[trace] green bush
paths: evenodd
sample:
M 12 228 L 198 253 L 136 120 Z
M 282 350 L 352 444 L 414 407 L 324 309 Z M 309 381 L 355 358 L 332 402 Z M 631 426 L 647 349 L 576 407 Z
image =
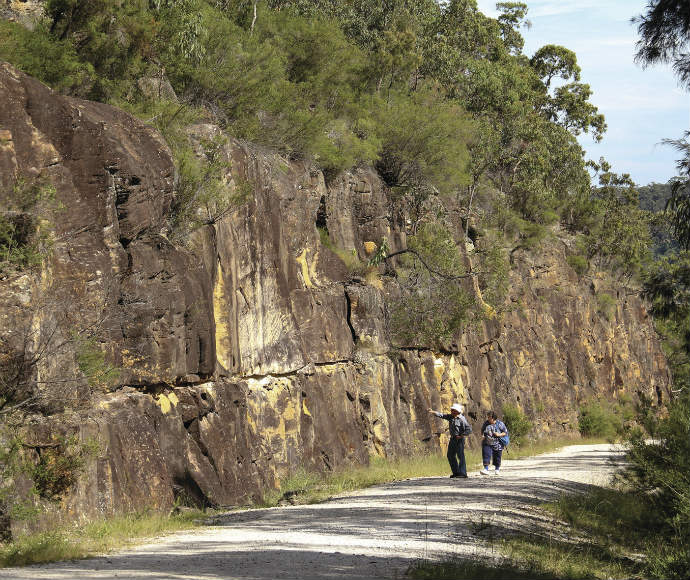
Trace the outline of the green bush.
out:
M 397 274 L 401 287 L 400 296 L 391 301 L 391 324 L 393 340 L 397 346 L 436 346 L 453 338 L 469 322 L 477 317 L 476 301 L 474 296 L 464 288 L 457 277 L 463 275 L 465 271 L 459 251 L 448 229 L 439 222 L 428 222 L 418 229 L 416 235 L 408 237 L 409 254 L 402 254 Z
M 620 435 L 624 432 L 624 425 L 626 418 L 630 416 L 627 410 L 632 409 L 627 398 L 623 403 L 613 403 L 596 400 L 590 401 L 580 407 L 578 417 L 578 427 L 580 432 L 583 436 L 596 437 L 601 437 L 613 439 Z
M 0 272 L 11 269 L 22 269 L 40 265 L 44 256 L 49 250 L 52 244 L 52 222 L 48 219 L 59 206 L 55 201 L 55 188 L 49 183 L 41 179 L 27 179 L 20 177 L 15 181 L 7 200 L 7 211 L 0 213 Z
M 589 263 L 585 255 L 573 254 L 566 257 L 567 262 L 580 277 L 584 275 L 587 271 L 589 267 Z
M 470 138 L 472 125 L 466 113 L 457 105 L 450 104 L 434 91 L 426 90 L 410 96 L 406 93 L 396 94 L 385 103 L 375 107 L 377 119 L 377 131 L 382 141 L 382 146 L 375 166 L 389 186 L 409 188 L 425 182 L 432 183 L 442 193 L 451 192 L 469 183 L 468 163 L 469 159 L 467 144 Z
M 507 427 L 510 435 L 511 444 L 519 445 L 525 442 L 525 438 L 533 426 L 522 410 L 517 405 L 509 404 L 503 405 L 503 420 Z
M 617 303 L 614 297 L 607 293 L 600 293 L 596 295 L 597 307 L 597 311 L 602 315 L 610 322 L 614 318 L 617 308 Z
M 641 431 L 634 432 L 628 442 L 628 468 L 625 480 L 634 487 L 638 494 L 645 494 L 664 521 L 665 528 L 658 546 L 652 553 L 649 562 L 650 577 L 676 579 L 685 578 L 690 567 L 690 475 L 690 399 L 687 394 L 687 383 L 684 392 L 669 405 L 667 416 L 658 421 L 655 431 L 655 440 L 649 441 Z
M 32 31 L 19 24 L 0 19 L 0 60 L 5 60 L 30 75 L 35 77 L 59 91 L 87 97 L 96 77 L 92 66 L 81 61 L 75 48 L 70 42 L 58 40 L 51 36 L 43 26 L 39 25 Z
M 82 337 L 78 335 L 74 337 L 75 341 L 77 362 L 78 367 L 87 380 L 90 386 L 94 387 L 99 386 L 105 387 L 114 382 L 119 376 L 120 370 L 107 362 L 105 355 L 96 337 Z

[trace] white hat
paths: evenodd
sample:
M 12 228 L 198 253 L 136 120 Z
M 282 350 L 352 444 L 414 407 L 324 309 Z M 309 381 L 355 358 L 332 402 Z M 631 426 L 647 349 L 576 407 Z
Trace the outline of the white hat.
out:
M 455 410 L 459 412 L 459 413 L 463 413 L 464 412 L 464 408 L 461 404 L 457 403 L 456 403 L 451 406 L 451 410 Z

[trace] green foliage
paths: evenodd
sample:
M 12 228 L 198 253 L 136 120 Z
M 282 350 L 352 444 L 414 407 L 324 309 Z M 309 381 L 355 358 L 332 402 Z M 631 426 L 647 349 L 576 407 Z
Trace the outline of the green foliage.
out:
M 170 218 L 172 230 L 176 236 L 181 237 L 203 225 L 213 224 L 245 202 L 251 192 L 251 186 L 246 182 L 238 183 L 230 180 L 231 164 L 225 150 L 227 139 L 221 136 L 201 140 L 198 151 L 193 150 L 190 145 L 179 147 L 175 150 L 179 176 L 179 181 L 175 202 L 172 208 Z
M 95 72 L 90 64 L 82 61 L 75 46 L 68 41 L 55 39 L 44 26 L 38 25 L 31 31 L 19 24 L 0 19 L 0 60 L 8 61 L 20 69 L 44 82 L 59 91 L 85 96 L 89 94 L 89 89 L 95 81 Z
M 589 268 L 589 263 L 586 257 L 582 255 L 578 254 L 571 254 L 566 257 L 567 262 L 580 277 L 586 274 Z
M 589 102 L 590 90 L 581 81 L 575 54 L 553 44 L 540 49 L 530 61 L 522 53 L 521 27 L 526 26 L 527 8 L 523 2 L 499 2 L 500 16 L 495 20 L 481 14 L 472 0 L 448 2 L 395 0 L 391 2 L 316 0 L 272 0 L 265 2 L 213 0 L 123 0 L 119 2 L 50 0 L 46 6 L 47 25 L 29 33 L 14 26 L 11 61 L 64 90 L 136 108 L 146 98 L 134 88 L 141 77 L 167 76 L 186 106 L 199 107 L 234 136 L 269 145 L 290 155 L 314 159 L 329 176 L 359 163 L 375 161 L 385 179 L 415 198 L 426 191 L 456 194 L 465 187 L 471 188 L 470 199 L 479 183 L 490 184 L 507 197 L 507 204 L 524 219 L 544 225 L 553 222 L 558 208 L 587 185 L 582 150 L 574 136 L 592 129 L 597 138 L 604 129 L 603 119 Z M 54 70 L 36 71 L 28 55 L 43 56 L 42 41 L 64 56 L 43 63 Z M 569 82 L 554 88 L 555 76 Z M 472 150 L 472 167 L 468 168 L 468 144 Z M 473 130 L 474 118 L 483 129 Z
M 446 102 L 434 91 L 421 91 L 410 97 L 397 94 L 378 110 L 378 133 L 382 141 L 382 148 L 376 163 L 377 170 L 389 186 L 409 188 L 425 183 L 433 184 L 441 193 L 450 192 L 468 183 L 467 163 L 469 158 L 466 144 L 470 134 L 470 122 L 460 107 Z
M 39 248 L 33 238 L 36 228 L 32 217 L 24 214 L 16 215 L 0 215 L 0 272 L 13 268 L 21 269 L 38 265 L 42 262 L 42 256 Z
M 459 578 L 480 578 L 484 580 L 501 580 L 508 578 L 519 580 L 554 580 L 555 576 L 550 572 L 543 571 L 533 566 L 526 566 L 515 563 L 504 562 L 499 566 L 494 566 L 484 563 L 466 560 L 453 560 L 440 563 L 426 561 L 418 562 L 411 567 L 408 574 L 411 578 L 435 580 L 455 580 Z
M 502 410 L 503 420 L 509 431 L 511 444 L 518 446 L 526 442 L 526 438 L 533 425 L 526 416 L 524 412 L 516 405 L 510 404 L 505 404 Z
M 651 183 L 637 188 L 638 192 L 639 205 L 644 210 L 655 213 L 664 211 L 668 202 L 672 195 L 672 188 L 670 183 Z
M 369 260 L 368 265 L 371 266 L 377 266 L 382 263 L 390 252 L 387 238 L 383 238 L 377 247 L 376 251 Z
M 674 376 L 674 386 L 679 395 L 670 405 L 668 416 L 654 426 L 655 441 L 648 443 L 640 432 L 631 438 L 629 479 L 644 492 L 655 491 L 650 496 L 662 515 L 669 530 L 668 539 L 651 559 L 650 566 L 655 577 L 680 578 L 686 575 L 690 565 L 690 482 L 688 478 L 690 462 L 690 404 L 689 387 L 690 334 L 687 329 L 690 309 L 688 256 L 684 253 L 669 260 L 658 261 L 645 283 L 644 292 L 652 301 L 657 326 L 663 332 L 664 344 Z M 649 0 L 645 13 L 635 18 L 640 36 L 637 46 L 636 59 L 644 65 L 671 62 L 681 84 L 690 88 L 690 61 L 687 50 L 690 43 L 690 4 L 680 0 Z M 678 176 L 671 181 L 672 195 L 668 205 L 675 241 L 686 250 L 690 247 L 690 167 L 690 132 L 686 131 L 681 139 L 668 141 L 683 155 L 677 162 Z
M 58 437 L 53 444 L 34 447 L 26 444 L 17 426 L 7 421 L 0 422 L 0 540 L 12 539 L 9 525 L 12 520 L 31 519 L 37 515 L 37 500 L 58 501 L 75 482 L 85 465 L 87 458 L 97 452 L 98 446 L 95 441 L 80 442 L 76 437 Z M 28 495 L 23 495 L 18 491 L 17 480 L 29 478 L 33 485 Z M 34 453 L 29 453 L 30 448 Z
M 630 399 L 624 398 L 617 402 L 594 400 L 587 402 L 580 407 L 578 417 L 578 429 L 583 436 L 613 439 L 624 434 L 625 430 L 625 423 L 634 416 Z
M 686 88 L 690 88 L 690 62 L 688 58 L 688 48 L 690 48 L 690 6 L 683 0 L 650 0 L 646 6 L 647 12 L 633 19 L 638 25 L 638 31 L 640 38 L 637 44 L 636 60 L 646 66 L 656 63 L 672 63 L 674 70 L 680 81 Z
M 597 311 L 601 314 L 610 322 L 615 315 L 617 306 L 617 302 L 615 298 L 607 293 L 603 292 L 596 295 L 597 307 Z
M 24 464 L 24 470 L 33 482 L 33 491 L 40 498 L 55 501 L 61 498 L 69 488 L 73 486 L 79 474 L 83 470 L 87 458 L 96 448 L 93 443 L 83 444 L 75 437 L 61 438 L 51 447 L 38 448 L 38 460 L 34 462 L 28 461 Z
M 642 432 L 634 432 L 628 442 L 629 448 L 628 457 L 630 462 L 626 479 L 639 494 L 643 493 L 663 521 L 663 540 L 650 558 L 649 567 L 653 577 L 674 578 L 684 578 L 690 563 L 690 554 L 687 549 L 690 541 L 690 398 L 687 393 L 687 382 L 676 381 L 676 387 L 680 383 L 684 387 L 679 397 L 669 405 L 668 416 L 658 421 L 654 430 L 655 440 L 648 440 Z
M 578 219 L 580 225 L 584 226 L 584 235 L 583 239 L 588 259 L 595 262 L 600 268 L 608 268 L 628 278 L 639 275 L 644 263 L 648 260 L 651 243 L 650 226 L 651 215 L 639 207 L 636 187 L 628 174 L 619 175 L 611 171 L 610 165 L 602 159 L 599 164 L 590 163 L 599 174 L 599 187 L 592 190 L 590 199 L 585 203 L 589 204 L 589 220 Z
M 641 209 L 650 212 L 650 227 L 653 245 L 652 249 L 654 256 L 664 256 L 676 252 L 679 248 L 679 244 L 672 236 L 672 230 L 674 229 L 675 213 L 673 209 L 666 213 L 667 206 L 673 195 L 672 181 L 665 184 L 654 183 L 638 188 L 639 204 Z
M 416 293 L 407 292 L 400 298 L 394 301 L 392 305 L 391 324 L 394 337 L 394 342 L 402 346 L 423 346 L 432 345 L 437 346 L 453 339 L 471 318 L 470 310 L 476 303 L 471 294 L 451 282 L 441 282 L 429 286 L 426 292 L 420 291 Z
M 55 201 L 55 189 L 51 184 L 40 179 L 26 179 L 21 177 L 16 179 L 10 191 L 2 195 L 0 191 L 0 199 L 5 198 L 7 210 L 0 212 L 0 272 L 12 269 L 22 269 L 40 265 L 44 257 L 51 247 L 52 231 L 52 224 L 49 220 L 58 206 Z
M 475 249 L 481 260 L 481 271 L 478 277 L 478 283 L 484 302 L 490 305 L 494 311 L 501 311 L 509 288 L 510 264 L 506 250 L 503 246 L 502 239 L 493 232 L 488 231 L 477 240 Z
M 269 493 L 262 499 L 261 506 L 268 507 L 288 503 L 306 504 L 315 503 L 340 494 L 382 483 L 423 476 L 436 476 L 447 473 L 447 461 L 441 453 L 431 453 L 427 450 L 414 450 L 410 455 L 398 460 L 375 457 L 370 458 L 369 464 L 363 466 L 347 465 L 335 470 L 321 472 L 303 467 L 296 469 L 280 481 L 280 489 Z M 479 463 L 479 456 L 468 451 L 468 464 Z
M 402 267 L 397 271 L 401 287 L 401 295 L 391 303 L 391 323 L 394 343 L 403 346 L 416 346 L 437 345 L 453 339 L 463 326 L 478 315 L 474 310 L 475 297 L 460 284 L 464 269 L 458 249 L 448 230 L 439 221 L 423 224 L 415 236 L 408 237 L 408 247 L 411 251 L 402 258 Z
M 579 81 L 580 77 L 581 69 L 577 63 L 577 58 L 574 52 L 564 47 L 550 44 L 539 48 L 530 59 L 530 65 L 541 79 L 547 89 L 550 88 L 552 79 L 559 77 L 564 80 L 570 80 Z
M 674 364 L 676 376 L 685 365 L 690 348 L 690 335 L 687 330 L 690 319 L 690 253 L 682 252 L 677 255 L 657 260 L 652 268 L 648 271 L 643 287 L 643 294 L 652 304 L 651 311 L 658 325 L 663 324 L 662 335 L 673 343 L 672 351 L 678 364 Z
M 686 131 L 681 139 L 673 140 L 665 140 L 665 143 L 672 145 L 684 156 L 677 161 L 678 175 L 671 180 L 671 197 L 668 202 L 667 211 L 675 238 L 682 248 L 686 250 L 690 249 L 690 131 Z
M 195 510 L 190 510 L 179 514 L 170 515 L 153 512 L 134 513 L 100 519 L 78 526 L 61 526 L 45 532 L 23 535 L 10 542 L 0 545 L 0 567 L 21 566 L 45 562 L 72 560 L 104 554 L 119 548 L 130 546 L 138 540 L 159 536 L 163 534 L 198 527 L 201 520 L 209 514 Z
M 100 347 L 96 337 L 82 337 L 78 335 L 74 337 L 78 368 L 86 378 L 91 387 L 106 386 L 116 380 L 119 375 L 119 369 L 106 362 L 105 355 Z

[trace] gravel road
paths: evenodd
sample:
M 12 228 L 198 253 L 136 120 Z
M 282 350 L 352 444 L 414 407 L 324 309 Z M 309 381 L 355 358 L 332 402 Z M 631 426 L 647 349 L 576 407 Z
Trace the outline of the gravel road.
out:
M 541 534 L 552 526 L 552 521 L 537 512 L 533 506 L 566 492 L 575 493 L 586 490 L 588 486 L 605 484 L 615 468 L 614 462 L 622 460 L 622 451 L 610 445 L 578 445 L 566 447 L 558 452 L 520 460 L 505 459 L 501 475 L 480 476 L 476 471 L 468 479 L 418 478 L 382 485 L 336 498 L 321 504 L 236 512 L 217 517 L 214 526 L 160 538 L 148 544 L 107 556 L 63 563 L 0 570 L 0 579 L 32 579 L 69 580 L 118 578 L 135 580 L 166 579 L 227 579 L 250 580 L 301 579 L 306 580 L 327 579 L 344 580 L 378 578 L 402 578 L 409 565 L 422 558 L 483 557 L 491 550 L 491 538 L 517 530 L 532 530 Z

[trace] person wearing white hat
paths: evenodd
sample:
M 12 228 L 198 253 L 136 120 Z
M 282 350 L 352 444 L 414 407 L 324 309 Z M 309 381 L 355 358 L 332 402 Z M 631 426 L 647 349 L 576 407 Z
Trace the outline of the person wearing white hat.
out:
M 464 440 L 465 436 L 471 433 L 472 429 L 463 414 L 464 410 L 463 405 L 456 403 L 451 406 L 451 410 L 449 414 L 444 414 L 429 408 L 430 413 L 449 422 L 450 436 L 448 447 L 447 456 L 452 471 L 451 478 L 468 478 L 464 450 Z

